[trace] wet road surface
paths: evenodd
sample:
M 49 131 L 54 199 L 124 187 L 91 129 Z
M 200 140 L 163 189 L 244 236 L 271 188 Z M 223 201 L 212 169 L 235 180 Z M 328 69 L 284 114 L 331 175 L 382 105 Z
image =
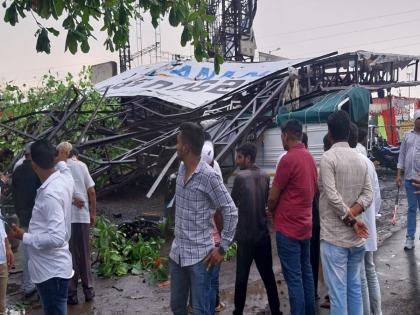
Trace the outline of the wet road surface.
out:
M 396 192 L 393 171 L 378 172 L 383 200 L 381 210 L 381 217 L 377 219 L 378 237 L 380 247 L 376 255 L 376 261 L 382 293 L 383 314 L 404 314 L 411 315 L 420 314 L 419 260 L 420 252 L 413 251 L 405 252 L 403 248 L 406 221 L 405 217 L 407 206 L 404 192 L 401 192 L 397 224 L 394 226 L 390 224 L 395 201 Z M 96 314 L 100 315 L 137 314 L 153 315 L 158 314 L 170 314 L 169 305 L 170 288 L 160 288 L 154 284 L 149 284 L 146 276 L 127 276 L 122 278 L 103 279 L 95 277 L 95 284 L 96 296 L 94 302 L 88 303 L 83 303 L 83 293 L 79 290 L 79 305 L 68 307 L 68 315 Z M 123 213 L 122 220 L 127 220 L 136 215 L 158 208 L 159 201 L 143 203 L 143 198 L 138 193 L 129 199 L 123 194 L 120 201 L 116 196 L 109 201 L 102 201 L 105 214 L 112 219 L 112 213 Z M 246 306 L 244 314 L 269 314 L 267 299 L 263 285 L 257 270 L 253 264 L 250 273 Z M 233 300 L 235 276 L 235 261 L 222 264 L 220 280 L 221 299 L 226 305 L 226 309 L 219 314 L 231 314 L 233 309 Z M 275 247 L 274 237 L 272 237 L 273 253 L 273 263 L 282 310 L 286 315 L 289 311 L 287 291 Z M 16 259 L 16 267 L 10 276 L 8 292 L 8 304 L 21 306 L 22 294 L 20 285 L 21 277 L 18 252 Z M 34 303 L 25 313 L 35 315 L 42 314 L 41 306 Z M 326 291 L 321 278 L 319 286 L 320 304 Z M 319 315 L 330 314 L 327 310 L 318 309 Z M 420 251 L 420 241 L 417 240 L 417 251 Z M 142 205 L 142 209 L 137 211 L 138 205 Z

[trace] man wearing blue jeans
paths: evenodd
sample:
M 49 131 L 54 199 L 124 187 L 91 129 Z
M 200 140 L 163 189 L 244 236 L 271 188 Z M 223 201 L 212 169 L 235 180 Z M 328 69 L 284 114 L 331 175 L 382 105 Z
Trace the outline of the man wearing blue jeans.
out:
M 419 209 L 420 201 L 420 195 L 415 194 L 417 188 L 413 186 L 412 181 L 420 178 L 419 174 L 420 170 L 420 111 L 419 109 L 415 111 L 414 118 L 414 129 L 404 134 L 404 138 L 401 144 L 397 168 L 397 176 L 396 180 L 398 187 L 402 187 L 403 182 L 401 174 L 401 171 L 404 171 L 405 186 L 408 204 L 407 221 L 407 229 L 406 240 L 404 248 L 406 250 L 412 250 L 415 246 L 414 242 L 416 230 L 416 221 L 417 209 Z
M 300 122 L 292 119 L 285 122 L 281 128 L 282 134 L 281 136 L 284 148 L 287 152 L 278 164 L 275 176 L 268 200 L 268 210 L 274 217 L 274 225 L 276 232 L 277 247 L 284 277 L 288 286 L 289 300 L 292 315 L 311 315 L 315 313 L 315 301 L 313 276 L 310 261 L 310 241 L 312 234 L 312 204 L 317 188 L 317 173 L 315 161 L 302 142 L 302 126 Z
M 350 118 L 347 112 L 340 110 L 330 115 L 327 122 L 328 126 L 328 137 L 333 146 L 321 157 L 318 184 L 320 192 L 320 199 L 319 206 L 321 229 L 321 255 L 324 277 L 328 285 L 331 307 L 331 315 L 359 315 L 363 313 L 360 270 L 365 251 L 364 247 L 365 239 L 368 235 L 367 227 L 358 217 L 372 203 L 372 191 L 367 166 L 356 151 L 350 148 L 348 142 L 350 131 Z
M 179 129 L 176 146 L 178 158 L 183 162 L 180 166 L 176 182 L 175 203 L 175 237 L 172 244 L 170 255 L 171 296 L 170 301 L 171 310 L 176 315 L 187 315 L 187 303 L 190 290 L 191 291 L 193 314 L 198 315 L 209 315 L 214 313 L 216 297 L 215 292 L 212 288 L 212 281 L 223 258 L 225 251 L 233 239 L 238 218 L 237 210 L 234 203 L 222 181 L 211 166 L 200 158 L 204 140 L 204 131 L 200 126 L 193 123 L 182 123 Z M 223 217 L 223 229 L 221 233 L 220 247 L 215 247 L 213 239 L 213 231 L 214 227 L 213 220 L 216 209 L 219 209 Z
M 38 140 L 31 145 L 32 167 L 42 183 L 37 193 L 31 219 L 30 219 L 28 232 L 12 224 L 10 236 L 17 239 L 21 239 L 28 247 L 29 261 L 28 266 L 31 279 L 36 286 L 40 296 L 45 315 L 67 315 L 67 295 L 69 280 L 73 276 L 72 261 L 68 243 L 71 235 L 71 208 L 74 182 L 69 169 L 64 162 L 58 162 L 56 171 L 55 162 L 56 152 L 55 147 L 45 140 Z

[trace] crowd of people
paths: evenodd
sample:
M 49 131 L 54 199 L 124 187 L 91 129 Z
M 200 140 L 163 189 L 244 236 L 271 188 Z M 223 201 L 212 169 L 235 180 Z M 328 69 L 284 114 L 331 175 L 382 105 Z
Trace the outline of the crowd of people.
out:
M 237 146 L 235 163 L 238 169 L 230 195 L 220 176 L 214 171 L 212 158 L 204 159 L 202 147 L 205 140 L 205 133 L 201 127 L 193 123 L 182 123 L 177 139 L 177 154 L 182 163 L 177 176 L 175 199 L 175 235 L 170 254 L 171 296 L 170 304 L 172 312 L 177 315 L 184 315 L 188 313 L 187 303 L 190 296 L 190 308 L 194 314 L 214 314 L 221 304 L 215 300 L 218 290 L 214 286 L 225 251 L 233 240 L 237 241 L 236 275 L 233 314 L 240 314 L 244 312 L 250 268 L 254 260 L 265 287 L 271 314 L 281 314 L 278 292 L 273 267 L 271 239 L 269 229 L 270 220 L 275 231 L 277 252 L 288 289 L 291 314 L 314 314 L 317 296 L 318 270 L 321 264 L 324 281 L 328 291 L 326 306 L 332 315 L 353 314 L 382 314 L 380 288 L 373 257 L 377 249 L 376 218 L 381 205 L 380 188 L 375 166 L 367 156 L 367 151 L 363 144 L 366 134 L 352 122 L 347 112 L 340 110 L 330 115 L 327 122 L 328 132 L 324 139 L 324 152 L 318 167 L 307 148 L 308 139 L 300 122 L 296 120 L 288 120 L 281 127 L 281 140 L 286 153 L 280 156 L 271 189 L 269 176 L 255 164 L 257 152 L 256 146 L 250 142 Z M 405 137 L 401 150 L 397 184 L 402 185 L 401 174 L 404 170 L 409 206 L 406 249 L 412 249 L 414 245 L 416 214 L 420 200 L 416 190 L 420 187 L 418 173 L 420 146 L 420 111 L 415 112 L 415 129 Z M 215 217 L 219 217 L 220 240 L 214 241 Z
M 381 294 L 373 257 L 377 247 L 375 219 L 381 204 L 379 183 L 374 164 L 369 159 L 357 126 L 351 121 L 347 112 L 340 110 L 330 115 L 327 122 L 328 132 L 324 139 L 324 153 L 318 166 L 308 149 L 308 139 L 300 122 L 292 119 L 281 125 L 281 140 L 286 153 L 280 156 L 273 181 L 256 163 L 257 149 L 251 142 L 237 145 L 235 163 L 238 169 L 230 194 L 224 183 L 220 167 L 214 159 L 214 149 L 210 135 L 195 123 L 183 123 L 178 130 L 176 149 L 180 164 L 176 180 L 175 201 L 175 235 L 169 255 L 171 292 L 170 307 L 174 314 L 213 314 L 226 306 L 219 298 L 219 272 L 225 253 L 232 241 L 237 241 L 236 273 L 233 314 L 242 314 L 245 309 L 248 281 L 251 266 L 254 261 L 266 289 L 269 307 L 272 314 L 282 314 L 273 266 L 270 220 L 275 232 L 277 252 L 288 289 L 291 314 L 315 314 L 315 301 L 318 296 L 318 271 L 321 264 L 331 315 L 381 314 Z M 20 225 L 4 222 L 0 227 L 0 314 L 4 314 L 8 272 L 13 264 L 14 258 L 8 239 L 22 240 L 22 286 L 26 298 L 39 294 L 45 315 L 67 314 L 67 304 L 78 304 L 77 288 L 80 277 L 86 303 L 94 298 L 89 246 L 89 228 L 96 220 L 96 200 L 95 185 L 85 164 L 79 160 L 79 155 L 69 142 L 62 142 L 56 147 L 44 139 L 25 145 L 24 156 L 15 166 L 11 180 L 13 199 Z M 397 185 L 402 187 L 404 173 L 409 208 L 405 250 L 413 250 L 416 227 L 416 214 L 420 201 L 418 190 L 420 186 L 420 109 L 415 114 L 414 130 L 405 135 L 398 164 Z M 0 189 L 10 180 L 2 175 Z M 4 223 L 9 227 L 7 236 Z
M 22 246 L 22 264 L 23 278 L 22 285 L 25 299 L 39 296 L 45 314 L 50 315 L 67 314 L 67 304 L 78 304 L 77 287 L 80 277 L 86 302 L 91 301 L 94 296 L 89 247 L 89 226 L 95 222 L 96 206 L 95 184 L 90 175 L 87 166 L 78 159 L 78 153 L 69 142 L 62 142 L 56 147 L 44 139 L 26 144 L 24 151 L 24 158 L 16 163 L 11 179 L 11 183 L 14 205 L 19 221 L 19 225 L 5 222 L 10 228 L 7 236 L 4 231 L 4 224 L 0 224 L 0 236 L 6 241 L 0 248 L 0 314 L 5 314 L 5 300 L 7 281 L 7 266 L 10 270 L 13 263 L 13 254 L 8 243 L 7 238 L 21 240 Z

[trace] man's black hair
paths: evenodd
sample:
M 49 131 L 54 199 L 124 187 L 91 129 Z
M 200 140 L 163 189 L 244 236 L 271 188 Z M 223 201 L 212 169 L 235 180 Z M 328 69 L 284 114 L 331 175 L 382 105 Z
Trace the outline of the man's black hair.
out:
M 302 129 L 302 125 L 298 120 L 294 119 L 290 119 L 290 120 L 285 121 L 281 127 L 281 129 L 282 133 L 286 133 L 295 140 L 297 140 L 301 141 L 302 139 L 302 133 L 303 133 Z
M 75 157 L 79 157 L 79 152 L 76 148 L 72 148 L 72 149 L 69 154 L 69 158 L 71 158 L 75 156 Z
M 325 152 L 329 150 L 331 148 L 331 144 L 329 138 L 328 139 L 328 134 L 326 134 L 323 139 L 324 150 Z
M 308 136 L 306 132 L 303 132 L 302 135 L 302 143 L 306 146 L 304 147 L 308 148 Z
M 349 137 L 350 129 L 350 118 L 347 112 L 343 111 L 344 110 L 340 110 L 338 111 L 333 113 L 329 116 L 327 121 L 328 127 L 328 129 L 335 143 L 336 142 L 343 141 L 347 142 Z
M 257 153 L 257 149 L 256 146 L 252 143 L 248 142 L 243 144 L 236 149 L 236 151 L 246 157 L 250 157 L 249 158 L 252 163 L 255 163 L 255 161 Z
M 179 129 L 181 134 L 182 140 L 185 143 L 189 145 L 194 155 L 200 156 L 204 142 L 204 132 L 203 128 L 199 125 L 195 123 L 189 122 L 185 122 L 181 124 Z
M 204 141 L 212 141 L 212 138 L 209 132 L 205 131 L 204 132 Z
M 367 133 L 366 128 L 359 128 L 358 131 L 358 142 L 364 144 L 366 140 Z
M 31 146 L 31 153 L 32 161 L 36 163 L 41 169 L 48 170 L 54 168 L 55 164 L 55 158 L 57 154 L 56 148 L 48 140 L 42 139 L 43 140 L 38 140 L 34 142 Z
M 350 130 L 348 142 L 350 147 L 353 148 L 354 148 L 357 146 L 358 140 L 358 128 L 356 124 L 352 123 L 350 123 Z

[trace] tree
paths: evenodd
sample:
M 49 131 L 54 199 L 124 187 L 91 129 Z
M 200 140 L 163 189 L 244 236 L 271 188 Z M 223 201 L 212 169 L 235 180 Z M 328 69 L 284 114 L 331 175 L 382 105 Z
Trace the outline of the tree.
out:
M 70 51 L 73 55 L 80 49 L 84 54 L 90 51 L 89 40 L 94 37 L 93 33 L 94 29 L 91 23 L 92 19 L 104 21 L 100 31 L 105 32 L 107 37 L 104 43 L 107 50 L 113 51 L 124 47 L 128 43 L 130 21 L 132 17 L 140 18 L 138 11 L 148 12 L 151 16 L 153 26 L 157 27 L 160 19 L 169 14 L 170 25 L 175 27 L 181 25 L 183 29 L 180 41 L 183 47 L 190 41 L 194 47 L 194 54 L 197 61 L 201 61 L 206 57 L 209 50 L 215 51 L 215 69 L 217 73 L 223 60 L 219 53 L 218 47 L 213 47 L 205 24 L 215 22 L 215 17 L 207 14 L 207 0 L 68 0 L 4 0 L 2 6 L 6 8 L 4 21 L 14 26 L 19 22 L 19 18 L 25 18 L 29 13 L 34 18 L 37 25 L 35 36 L 37 36 L 36 48 L 37 52 L 43 52 L 49 54 L 51 49 L 49 35 L 60 36 L 60 31 L 52 27 L 45 26 L 43 21 L 47 21 L 52 18 L 56 20 L 63 18 L 62 27 L 67 32 L 65 46 L 65 51 Z

